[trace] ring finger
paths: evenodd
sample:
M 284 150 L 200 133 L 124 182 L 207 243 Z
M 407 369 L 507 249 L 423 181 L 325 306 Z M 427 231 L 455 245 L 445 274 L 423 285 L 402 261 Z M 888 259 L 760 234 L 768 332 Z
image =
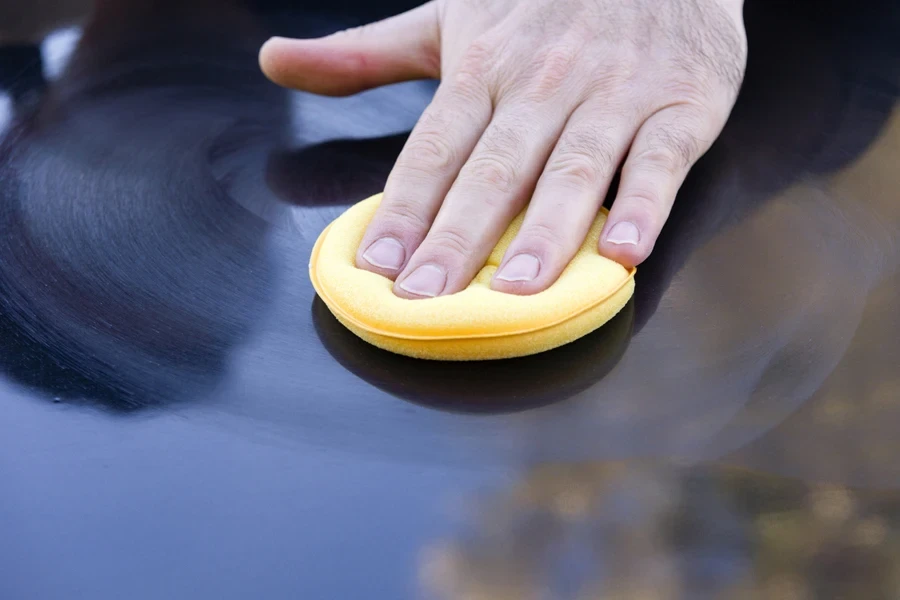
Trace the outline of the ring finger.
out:
M 617 167 L 621 163 L 638 126 L 636 119 L 626 110 L 611 110 L 609 101 L 599 102 L 595 100 L 581 105 L 570 118 L 542 174 L 520 231 L 510 246 L 492 282 L 492 288 L 506 293 L 531 294 L 544 290 L 556 280 L 582 244 L 601 206 Z

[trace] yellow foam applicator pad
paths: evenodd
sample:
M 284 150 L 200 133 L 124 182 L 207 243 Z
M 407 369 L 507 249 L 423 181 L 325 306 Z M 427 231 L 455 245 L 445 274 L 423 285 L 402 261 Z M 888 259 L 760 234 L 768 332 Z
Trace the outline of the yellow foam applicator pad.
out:
M 381 199 L 379 194 L 353 206 L 331 223 L 320 235 L 313 249 L 310 264 L 310 276 L 315 290 L 337 319 L 360 338 L 384 350 L 416 358 L 453 361 L 499 359 L 536 354 L 571 342 L 601 327 L 622 309 L 633 294 L 635 269 L 629 269 L 598 254 L 598 239 L 608 212 L 604 209 L 597 217 L 582 247 L 555 283 L 543 292 L 526 296 L 501 293 L 490 289 L 491 278 L 522 223 L 524 211 L 511 224 L 472 283 L 460 292 L 435 298 L 411 300 L 398 297 L 393 293 L 391 279 L 355 267 L 356 251 Z

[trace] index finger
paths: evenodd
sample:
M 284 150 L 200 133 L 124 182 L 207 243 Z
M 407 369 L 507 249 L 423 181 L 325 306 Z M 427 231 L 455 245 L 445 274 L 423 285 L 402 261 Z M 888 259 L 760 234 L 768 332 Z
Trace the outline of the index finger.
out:
M 400 273 L 427 234 L 444 199 L 464 163 L 491 119 L 492 105 L 487 87 L 477 82 L 457 79 L 440 85 L 433 100 L 421 117 L 400 154 L 386 184 L 383 199 L 360 244 L 356 259 L 357 266 L 393 279 Z

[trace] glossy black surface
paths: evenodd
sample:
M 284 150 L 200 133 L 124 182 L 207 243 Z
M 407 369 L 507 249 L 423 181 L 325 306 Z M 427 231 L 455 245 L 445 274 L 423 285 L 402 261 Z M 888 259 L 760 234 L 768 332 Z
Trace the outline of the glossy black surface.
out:
M 348 206 L 380 189 L 404 138 L 434 90 L 432 81 L 399 85 L 344 99 L 325 99 L 277 89 L 259 74 L 255 51 L 269 34 L 312 35 L 354 22 L 343 5 L 340 16 L 199 2 L 128 11 L 89 26 L 70 57 L 60 36 L 46 43 L 48 81 L 40 101 L 4 104 L 0 170 L 0 599 L 105 598 L 896 598 L 900 592 L 900 311 L 900 112 L 900 24 L 894 3 L 747 2 L 750 59 L 747 81 L 728 127 L 688 180 L 652 259 L 638 271 L 636 298 L 615 322 L 576 344 L 536 359 L 467 366 L 416 363 L 369 348 L 338 326 L 316 299 L 306 273 L 310 249 L 322 228 Z

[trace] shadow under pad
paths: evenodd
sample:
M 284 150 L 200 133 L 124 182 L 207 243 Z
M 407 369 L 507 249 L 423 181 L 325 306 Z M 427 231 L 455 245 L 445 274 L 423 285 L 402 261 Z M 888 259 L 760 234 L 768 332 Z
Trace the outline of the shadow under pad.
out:
M 328 352 L 344 367 L 365 381 L 397 397 L 421 405 L 452 412 L 500 413 L 521 411 L 562 401 L 586 389 L 604 377 L 616 365 L 628 346 L 634 323 L 634 303 L 631 299 L 616 316 L 594 332 L 561 347 L 545 352 L 524 357 L 491 361 L 463 362 L 419 360 L 385 351 L 368 344 L 340 324 L 320 298 L 316 297 L 312 307 L 313 321 L 317 334 Z

